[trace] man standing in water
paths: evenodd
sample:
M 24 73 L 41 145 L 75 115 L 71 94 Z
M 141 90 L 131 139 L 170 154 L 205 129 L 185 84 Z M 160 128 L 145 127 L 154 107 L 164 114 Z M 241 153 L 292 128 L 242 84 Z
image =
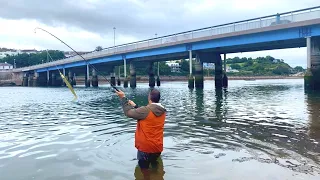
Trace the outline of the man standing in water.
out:
M 135 146 L 138 150 L 137 157 L 139 166 L 141 170 L 144 175 L 145 179 L 149 179 L 149 173 L 148 169 L 150 164 L 154 167 L 156 167 L 158 158 L 163 150 L 163 143 L 164 125 L 166 114 L 166 109 L 159 103 L 160 99 L 160 92 L 154 89 L 149 92 L 148 98 L 148 102 L 149 102 L 147 106 L 137 107 L 135 103 L 127 99 L 122 91 L 115 91 L 120 98 L 124 113 L 126 116 L 137 120 L 137 123 L 135 135 Z

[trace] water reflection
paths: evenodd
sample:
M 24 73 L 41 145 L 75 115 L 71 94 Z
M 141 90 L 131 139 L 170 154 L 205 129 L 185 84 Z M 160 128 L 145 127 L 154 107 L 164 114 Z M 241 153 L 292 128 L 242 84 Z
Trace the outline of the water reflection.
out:
M 305 92 L 306 98 L 307 108 L 309 116 L 309 120 L 308 135 L 313 139 L 318 140 L 315 142 L 319 142 L 320 140 L 320 93 L 318 92 L 313 92 L 307 91 Z
M 164 180 L 164 176 L 165 174 L 163 162 L 162 157 L 158 158 L 158 163 L 157 167 L 150 167 L 149 171 L 150 179 L 145 179 L 142 172 L 141 171 L 140 167 L 137 165 L 134 170 L 134 176 L 136 180 Z
M 187 84 L 179 83 L 165 83 L 159 88 L 162 94 L 162 102 L 168 110 L 165 126 L 164 150 L 159 169 L 151 173 L 154 179 L 268 179 L 319 179 L 320 167 L 319 159 L 320 155 L 320 129 L 319 124 L 320 94 L 303 93 L 303 81 L 287 80 L 257 81 L 253 82 L 233 81 L 228 89 L 214 90 L 213 82 L 209 82 L 204 90 L 190 90 L 186 88 Z M 64 88 L 24 88 L 0 89 L 0 152 L 0 169 L 1 179 L 115 179 L 142 179 L 143 177 L 137 165 L 136 152 L 134 145 L 134 134 L 137 122 L 124 116 L 118 98 L 111 93 L 111 88 L 80 88 L 76 89 L 80 101 L 78 105 L 66 101 L 71 93 Z M 140 105 L 146 105 L 149 88 L 147 83 L 145 86 L 134 89 L 129 88 L 125 90 L 128 97 Z M 18 167 L 20 173 L 14 173 Z M 232 169 L 232 173 L 225 170 Z

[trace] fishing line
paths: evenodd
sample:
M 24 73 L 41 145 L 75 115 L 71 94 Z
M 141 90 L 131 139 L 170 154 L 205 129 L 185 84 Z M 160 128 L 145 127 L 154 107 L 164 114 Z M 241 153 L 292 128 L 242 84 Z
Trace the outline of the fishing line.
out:
M 115 89 L 117 91 L 119 91 L 109 80 L 92 65 L 81 55 L 71 47 L 59 38 L 51 33 L 41 28 L 37 27 L 37 29 L 36 27 L 34 31 L 36 34 L 36 30 L 39 29 L 49 34 L 57 39 L 68 47 L 74 52 L 78 55 L 90 66 L 98 73 L 96 74 L 100 74 L 106 81 L 110 83 L 111 87 Z

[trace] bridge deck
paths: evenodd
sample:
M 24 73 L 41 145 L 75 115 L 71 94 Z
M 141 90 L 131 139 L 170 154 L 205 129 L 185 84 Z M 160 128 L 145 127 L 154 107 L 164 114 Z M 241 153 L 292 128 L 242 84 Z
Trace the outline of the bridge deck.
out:
M 122 59 L 123 54 L 167 47 L 173 47 L 184 44 L 189 44 L 223 38 L 233 37 L 257 33 L 260 33 L 300 27 L 320 24 L 320 6 L 316 7 L 289 12 L 257 18 L 241 21 L 221 25 L 204 28 L 170 35 L 126 44 L 104 49 L 101 51 L 84 54 L 83 57 L 88 60 L 106 57 L 110 57 L 115 56 L 115 59 Z M 61 65 L 83 61 L 82 57 L 76 56 L 52 62 L 22 68 L 14 69 L 14 72 L 28 71 Z M 302 45 L 300 41 L 299 46 Z

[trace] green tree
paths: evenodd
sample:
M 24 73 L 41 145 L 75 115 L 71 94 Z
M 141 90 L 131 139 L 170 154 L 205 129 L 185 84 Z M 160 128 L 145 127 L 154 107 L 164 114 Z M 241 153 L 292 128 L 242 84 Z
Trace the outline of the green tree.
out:
M 240 70 L 241 68 L 242 67 L 238 64 L 232 64 L 229 66 L 233 69 L 235 69 Z
M 249 60 L 244 63 L 244 67 L 248 67 L 252 66 L 254 62 L 252 61 L 254 60 Z
M 43 62 L 52 61 L 52 60 L 47 58 L 47 52 L 45 51 L 41 51 L 40 53 L 30 54 L 24 53 L 13 56 L 8 56 L 2 59 L 0 59 L 0 62 L 7 62 L 11 64 L 14 64 L 14 59 L 16 63 L 16 67 L 24 67 L 33 65 L 40 64 Z M 64 53 L 61 51 L 54 50 L 50 50 L 48 51 L 53 60 L 53 61 L 65 58 Z
M 274 59 L 275 61 L 275 58 L 271 56 L 266 56 L 265 60 L 266 58 L 266 61 L 273 62 Z
M 100 46 L 97 46 L 95 49 L 95 51 L 100 51 L 104 49 Z
M 296 66 L 294 69 L 295 72 L 304 72 L 306 70 L 304 68 L 300 66 Z
M 183 60 L 182 60 L 180 64 L 181 68 L 180 67 L 181 71 L 181 72 L 185 73 L 183 72 L 189 72 L 189 61 Z
M 277 66 L 273 71 L 274 74 L 279 75 L 286 75 L 290 74 L 290 72 L 291 68 L 284 64 L 281 64 Z

